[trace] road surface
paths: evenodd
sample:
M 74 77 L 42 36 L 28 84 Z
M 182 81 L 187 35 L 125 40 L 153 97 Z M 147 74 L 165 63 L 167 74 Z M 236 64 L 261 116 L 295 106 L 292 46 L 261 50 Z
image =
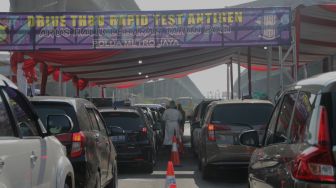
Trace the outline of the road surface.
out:
M 186 124 L 185 132 L 186 136 L 186 152 L 181 158 L 182 167 L 175 167 L 175 174 L 178 188 L 244 188 L 248 187 L 246 181 L 247 179 L 247 175 L 246 170 L 229 170 L 219 169 L 214 171 L 214 177 L 209 180 L 205 181 L 201 178 L 201 175 L 198 169 L 197 163 L 197 159 L 193 156 L 188 146 L 190 146 L 188 138 L 190 138 L 189 124 Z M 153 173 L 151 174 L 147 174 L 141 171 L 141 169 L 136 167 L 121 167 L 119 175 L 119 188 L 165 188 L 165 182 L 166 168 L 168 159 L 168 155 L 161 152 L 159 156 L 158 162 Z

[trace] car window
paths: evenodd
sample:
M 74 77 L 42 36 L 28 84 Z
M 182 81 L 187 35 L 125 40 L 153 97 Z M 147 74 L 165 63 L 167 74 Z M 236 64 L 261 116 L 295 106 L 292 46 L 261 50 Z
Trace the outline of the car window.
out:
M 98 112 L 95 110 L 94 109 L 95 116 L 97 120 L 98 124 L 101 134 L 105 135 L 106 137 L 107 135 L 107 133 L 105 127 L 104 121 L 102 120 L 100 114 L 99 116 L 99 112 Z
M 44 126 L 48 125 L 47 124 L 47 117 L 50 115 L 66 115 L 70 117 L 74 125 L 74 127 L 72 131 L 77 131 L 78 124 L 77 123 L 76 112 L 75 112 L 73 107 L 70 105 L 66 103 L 52 102 L 32 102 L 33 105 L 36 111 Z
M 103 112 L 101 113 L 106 123 L 107 128 L 111 130 L 112 128 L 110 127 L 119 127 L 126 131 L 137 131 L 141 130 L 142 127 L 144 127 L 142 120 L 141 122 L 141 117 L 137 114 L 136 113 L 122 112 Z
M 93 130 L 98 130 L 98 131 L 100 130 L 99 127 L 97 120 L 94 113 L 93 109 L 87 109 L 87 111 L 89 115 L 89 117 L 91 121 L 91 125 Z
M 5 104 L 2 97 L 0 97 L 0 137 L 5 137 L 12 136 L 16 135 L 13 133 L 15 133 L 12 125 L 10 121 L 9 115 Z
M 294 111 L 293 111 L 295 103 L 295 102 L 297 99 L 298 94 L 297 92 L 295 93 L 290 93 L 285 95 L 281 106 L 278 120 L 276 126 L 275 132 L 273 137 L 272 144 L 288 142 L 289 140 L 288 136 L 288 132 L 293 115 Z
M 279 100 L 276 106 L 273 111 L 272 115 L 268 124 L 268 127 L 266 132 L 265 133 L 265 145 L 271 144 L 273 140 L 273 136 L 275 131 L 276 124 L 279 116 L 278 117 L 281 108 L 282 102 L 281 104 L 281 100 Z
M 300 92 L 294 109 L 294 112 L 290 127 L 289 140 L 290 138 L 291 143 L 299 143 L 303 142 L 306 137 L 307 129 L 307 123 L 308 123 L 312 113 L 314 104 L 314 100 L 316 96 L 316 95 L 305 92 Z
M 219 126 L 223 125 L 228 126 L 244 126 L 248 128 L 251 128 L 259 130 L 265 130 L 268 120 L 271 115 L 273 108 L 273 104 L 249 104 L 225 104 L 217 105 L 214 109 L 211 118 L 211 123 L 215 124 Z
M 13 115 L 19 128 L 20 133 L 25 137 L 32 136 L 39 136 L 38 128 L 38 124 L 35 120 L 34 116 L 27 102 L 19 92 L 9 87 L 4 88 L 4 93 L 8 101 L 13 113 Z

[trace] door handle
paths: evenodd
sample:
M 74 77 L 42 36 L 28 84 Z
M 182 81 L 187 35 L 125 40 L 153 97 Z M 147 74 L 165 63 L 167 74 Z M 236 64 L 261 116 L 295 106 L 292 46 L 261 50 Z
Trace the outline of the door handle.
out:
M 5 163 L 1 158 L 0 160 L 0 169 L 2 169 L 4 167 Z
M 33 150 L 31 157 L 30 155 L 30 158 L 32 163 L 34 166 L 38 158 L 35 154 Z
M 100 133 L 99 135 L 99 133 L 95 133 L 94 136 L 94 137 L 97 143 L 99 140 Z

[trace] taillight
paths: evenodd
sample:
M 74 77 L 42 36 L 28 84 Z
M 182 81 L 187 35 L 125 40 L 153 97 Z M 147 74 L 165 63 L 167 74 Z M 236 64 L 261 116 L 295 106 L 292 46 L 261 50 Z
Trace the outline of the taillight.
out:
M 319 125 L 318 132 L 318 145 L 316 146 L 310 147 L 304 151 L 295 159 L 293 167 L 293 175 L 296 179 L 309 181 L 330 182 L 336 182 L 334 169 L 334 165 L 335 165 L 332 153 L 331 154 L 330 135 L 328 121 L 328 117 L 326 108 L 322 106 L 320 109 Z
M 71 157 L 73 158 L 81 156 L 84 152 L 85 136 L 82 132 L 77 132 L 79 133 L 73 133 L 72 136 L 72 142 L 71 153 Z
M 211 141 L 216 141 L 215 132 L 215 125 L 211 124 L 208 124 L 207 128 L 208 130 L 208 140 Z
M 148 130 L 147 127 L 145 127 L 141 128 L 141 131 L 139 131 L 143 134 L 141 135 L 147 135 Z

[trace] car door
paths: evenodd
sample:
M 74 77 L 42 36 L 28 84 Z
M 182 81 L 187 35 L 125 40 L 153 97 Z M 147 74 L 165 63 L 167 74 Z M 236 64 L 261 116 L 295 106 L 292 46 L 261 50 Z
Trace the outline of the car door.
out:
M 103 158 L 107 158 L 106 157 L 104 153 L 105 149 L 106 151 L 106 146 L 104 140 L 104 139 L 100 132 L 98 122 L 95 115 L 94 110 L 95 109 L 89 108 L 87 109 L 92 125 L 92 131 L 93 137 L 96 143 L 96 154 L 94 154 L 98 157 L 99 167 L 101 171 L 101 182 L 105 182 L 106 180 L 106 174 L 107 168 L 105 163 L 106 159 Z
M 266 132 L 264 142 L 264 147 L 258 149 L 254 152 L 253 156 L 250 161 L 249 174 L 250 188 L 259 188 L 280 187 L 286 184 L 285 176 L 287 178 L 288 172 L 286 167 L 288 158 L 286 157 L 288 146 L 290 142 L 289 135 L 290 125 L 292 120 L 294 109 L 298 96 L 298 91 L 292 91 L 289 93 L 285 94 L 276 107 L 273 113 Z
M 101 170 L 105 172 L 101 174 L 103 179 L 105 176 L 105 180 L 104 182 L 111 179 L 112 171 L 112 161 L 110 161 L 111 153 L 111 149 L 112 149 L 110 140 L 109 139 L 105 126 L 105 124 L 101 116 L 98 111 L 94 109 L 95 116 L 98 123 L 100 134 L 103 144 L 104 147 L 101 152 L 102 154 L 102 159 L 101 164 L 102 162 Z
M 32 188 L 32 175 L 31 162 L 30 158 L 32 150 L 32 143 L 21 139 L 17 128 L 14 123 L 13 118 L 11 118 L 11 114 L 10 109 L 8 105 L 5 101 L 2 94 L 0 97 L 0 187 L 25 188 Z
M 13 117 L 13 121 L 17 128 L 20 138 L 19 143 L 20 141 L 22 147 L 22 151 L 27 150 L 27 153 L 25 153 L 27 159 L 30 163 L 31 173 L 31 183 L 32 187 L 51 187 L 50 182 L 50 169 L 47 169 L 48 167 L 46 159 L 41 156 L 46 156 L 46 142 L 42 139 L 41 135 L 41 131 L 38 124 L 36 115 L 33 114 L 30 106 L 26 98 L 22 94 L 15 90 L 9 87 L 5 87 L 3 90 L 4 95 L 8 102 L 11 113 Z

